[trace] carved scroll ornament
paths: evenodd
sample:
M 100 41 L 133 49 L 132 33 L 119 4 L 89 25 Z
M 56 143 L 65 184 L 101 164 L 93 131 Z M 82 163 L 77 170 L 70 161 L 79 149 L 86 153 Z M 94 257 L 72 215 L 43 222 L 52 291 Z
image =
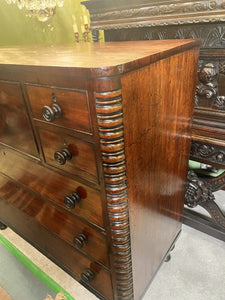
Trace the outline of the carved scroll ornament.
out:
M 217 93 L 216 89 L 216 85 L 213 82 L 217 73 L 216 74 L 215 66 L 211 63 L 206 63 L 201 69 L 199 73 L 199 82 L 196 89 L 196 92 L 198 96 L 204 96 L 209 99 L 216 95 Z
M 214 162 L 218 163 L 223 164 L 225 163 L 225 151 L 222 149 L 221 149 L 215 145 L 212 146 L 212 145 L 200 143 L 195 141 L 192 141 L 190 154 L 192 158 L 196 159 L 201 158 L 207 159 L 207 162 Z
M 214 197 L 212 188 L 210 184 L 210 181 L 201 179 L 192 171 L 188 171 L 188 177 L 187 188 L 185 198 L 185 203 L 188 207 L 193 208 L 199 205 L 205 209 L 210 215 L 211 217 L 217 225 L 223 228 L 225 228 L 225 217 L 223 213 L 219 207 L 215 202 L 215 197 Z
M 148 2 L 140 0 L 133 4 L 126 0 L 108 2 L 104 1 L 104 5 L 101 5 L 101 1 L 95 1 L 84 3 L 89 10 L 91 15 L 92 25 L 93 28 L 104 29 L 115 29 L 139 27 L 154 26 L 161 26 L 170 25 L 185 24 L 208 23 L 212 22 L 225 21 L 224 13 L 225 7 L 224 1 L 220 0 L 214 0 L 208 1 L 204 0 L 200 1 L 185 1 L 165 4 L 165 1 L 158 1 L 156 4 L 155 1 L 148 1 Z
M 200 69 L 199 74 L 199 81 L 196 88 L 196 96 L 195 105 L 197 106 L 199 105 L 199 101 L 202 97 L 204 100 L 204 98 L 212 100 L 211 105 L 212 108 L 219 110 L 225 110 L 225 96 L 223 95 L 218 95 L 218 86 L 219 76 L 224 76 L 225 74 L 225 62 L 223 61 L 217 61 L 219 62 L 209 63 L 203 63 Z
M 192 171 L 188 171 L 188 180 L 186 193 L 185 198 L 185 203 L 188 207 L 193 208 L 205 202 L 214 200 L 215 198 L 210 187 L 207 186 L 204 181 L 200 180 L 196 174 Z

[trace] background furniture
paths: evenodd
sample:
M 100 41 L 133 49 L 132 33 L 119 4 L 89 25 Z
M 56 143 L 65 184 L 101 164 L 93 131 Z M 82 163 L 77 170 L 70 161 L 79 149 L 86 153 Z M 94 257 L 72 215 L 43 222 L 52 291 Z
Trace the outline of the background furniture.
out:
M 200 38 L 202 42 L 199 64 L 199 80 L 196 90 L 196 98 L 192 134 L 192 144 L 190 158 L 217 168 L 225 168 L 225 127 L 224 123 L 225 113 L 225 2 L 221 0 L 213 1 L 190 1 L 178 0 L 174 1 L 130 0 L 94 0 L 87 2 L 83 2 L 90 11 L 91 27 L 96 41 L 99 29 L 105 29 L 105 41 L 175 39 Z M 198 178 L 190 173 L 188 177 L 188 189 L 186 197 L 186 203 L 190 208 L 200 204 L 210 213 L 211 219 L 207 218 L 200 214 L 185 210 L 184 221 L 187 224 L 221 239 L 225 240 L 225 217 L 219 207 L 214 200 L 213 192 L 225 187 L 225 174 L 213 179 Z
M 3 230 L 5 223 L 62 267 L 101 299 L 140 299 L 161 264 L 167 256 L 180 232 L 185 187 L 190 140 L 191 118 L 193 111 L 199 47 L 198 41 L 145 41 L 121 43 L 79 45 L 31 46 L 8 48 L 0 48 L 0 172 L 0 226 Z

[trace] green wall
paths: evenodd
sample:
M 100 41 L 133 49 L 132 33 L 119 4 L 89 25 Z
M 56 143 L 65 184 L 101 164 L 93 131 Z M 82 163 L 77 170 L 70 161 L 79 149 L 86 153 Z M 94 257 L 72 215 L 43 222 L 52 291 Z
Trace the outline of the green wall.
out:
M 82 14 L 82 11 L 80 3 L 81 0 L 64 0 L 64 7 L 57 7 L 55 16 L 54 14 L 49 21 L 43 23 L 34 18 L 27 17 L 24 9 L 20 10 L 15 4 L 8 5 L 5 0 L 0 0 L 0 46 L 24 44 L 45 44 L 68 43 L 74 43 L 75 41 L 73 30 L 73 20 L 72 15 L 74 15 L 79 29 L 80 31 L 80 18 Z

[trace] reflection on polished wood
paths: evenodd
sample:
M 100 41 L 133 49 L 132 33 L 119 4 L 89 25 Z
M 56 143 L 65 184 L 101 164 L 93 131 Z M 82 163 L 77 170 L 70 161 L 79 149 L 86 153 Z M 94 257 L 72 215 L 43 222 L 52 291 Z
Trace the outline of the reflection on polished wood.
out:
M 172 39 L 188 39 L 198 37 L 201 41 L 201 49 L 200 49 L 198 82 L 196 86 L 195 108 L 194 112 L 192 134 L 192 142 L 194 151 L 199 141 L 203 142 L 201 152 L 191 151 L 191 158 L 200 162 L 224 169 L 225 165 L 224 155 L 225 151 L 225 126 L 224 122 L 225 116 L 225 29 L 224 17 L 225 9 L 224 1 L 219 0 L 211 1 L 202 0 L 198 1 L 177 0 L 169 1 L 161 0 L 157 1 L 151 0 L 116 0 L 112 1 L 98 0 L 81 2 L 88 8 L 90 13 L 92 33 L 95 41 L 98 41 L 98 30 L 104 30 L 105 37 L 105 41 L 157 40 L 167 39 L 168 41 Z M 203 214 L 199 213 L 197 217 L 195 213 L 188 210 L 188 218 L 184 218 L 184 222 L 196 228 L 216 237 L 222 237 L 223 241 L 225 232 L 221 230 L 220 234 L 214 233 L 214 220 L 205 222 Z M 213 188 L 214 183 L 212 179 L 208 184 Z M 220 219 L 220 213 L 216 213 L 216 218 Z M 209 150 L 212 155 L 207 155 Z
M 172 247 L 181 230 L 181 216 L 183 209 L 191 129 L 191 121 L 194 104 L 199 42 L 191 40 L 175 41 L 108 43 L 99 45 L 41 46 L 0 48 L 0 80 L 19 83 L 22 92 L 18 102 L 30 127 L 30 140 L 34 143 L 35 155 L 20 150 L 22 145 L 17 130 L 23 128 L 18 115 L 14 125 L 11 121 L 11 132 L 8 143 L 0 142 L 0 221 L 12 228 L 53 260 L 101 299 L 113 300 L 139 300 Z M 3 115 L 10 118 L 10 109 Z M 0 105 L 4 98 L 0 95 Z M 10 101 L 6 106 L 10 108 Z
M 62 45 L 25 46 L 5 47 L 0 49 L 0 61 L 10 65 L 48 66 L 53 66 L 83 68 L 89 68 L 88 71 L 92 68 L 97 68 L 117 66 L 122 64 L 125 69 L 131 66 L 138 62 L 138 66 L 144 65 L 150 62 L 157 56 L 157 59 L 164 56 L 173 53 L 187 49 L 188 45 L 192 48 L 192 41 L 190 40 L 184 45 L 183 41 L 176 40 L 166 42 L 165 44 L 158 41 L 152 41 L 151 47 L 148 47 L 149 42 L 141 41 L 136 42 L 136 46 L 138 47 L 138 51 L 133 51 L 133 42 L 118 43 L 115 48 L 115 43 L 104 43 L 96 44 L 88 43 L 84 44 Z

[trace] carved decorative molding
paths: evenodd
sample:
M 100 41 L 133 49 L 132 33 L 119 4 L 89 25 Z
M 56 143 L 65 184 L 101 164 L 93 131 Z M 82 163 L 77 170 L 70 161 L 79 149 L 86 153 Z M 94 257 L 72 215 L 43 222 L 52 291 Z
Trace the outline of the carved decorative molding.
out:
M 220 24 L 208 24 L 207 26 L 201 25 L 191 25 L 175 26 L 155 27 L 149 28 L 145 26 L 144 28 L 138 28 L 123 30 L 111 30 L 105 33 L 106 37 L 106 40 L 116 41 L 129 40 L 151 40 L 174 39 L 202 39 L 202 48 L 210 48 L 225 49 L 225 25 Z
M 225 60 L 221 60 L 219 63 L 219 73 L 225 75 Z
M 218 205 L 214 202 L 215 198 L 213 194 L 213 191 L 210 180 L 206 180 L 199 178 L 195 172 L 189 170 L 188 175 L 187 188 L 185 198 L 185 203 L 188 207 L 193 208 L 199 205 L 205 209 L 206 210 L 207 210 L 211 217 L 218 226 L 225 228 L 225 217 Z
M 213 192 L 224 188 L 225 186 L 225 172 L 223 172 L 220 176 L 213 178 L 208 179 L 207 181 L 208 181 Z
M 208 99 L 212 100 L 210 106 L 208 102 L 207 108 L 208 107 L 219 110 L 225 110 L 225 96 L 221 95 L 218 95 L 219 79 L 221 75 L 224 76 L 225 74 L 225 62 L 222 60 L 217 60 L 213 61 L 213 63 L 205 61 L 200 60 L 200 69 L 198 74 L 199 80 L 196 90 L 196 97 L 195 106 L 199 106 L 200 99 Z
M 221 110 L 225 110 L 225 96 L 218 96 L 215 101 L 215 105 L 217 109 Z
M 215 77 L 217 73 L 216 72 L 215 66 L 211 63 L 206 63 L 208 64 L 203 65 L 199 73 L 199 82 L 197 86 L 196 91 L 197 96 L 204 96 L 209 99 L 216 95 L 217 93 L 216 89 L 216 85 L 217 84 L 213 83 Z
M 193 208 L 205 202 L 212 201 L 215 199 L 215 198 L 210 187 L 208 187 L 206 183 L 197 176 L 194 171 L 189 171 L 188 173 L 187 182 L 187 186 L 185 198 L 185 203 L 188 207 Z
M 201 143 L 194 141 L 192 141 L 190 155 L 192 159 L 202 159 L 200 158 L 207 159 L 207 160 L 208 163 L 213 162 L 211 163 L 215 162 L 220 164 L 224 164 L 225 162 L 225 150 L 222 146 L 221 149 L 219 146 Z
M 117 295 L 118 299 L 126 297 L 126 300 L 133 299 L 133 288 L 132 269 L 129 228 L 129 219 L 128 202 L 126 178 L 126 172 L 124 146 L 123 114 L 122 109 L 122 99 L 121 90 L 95 93 L 97 117 L 102 155 L 107 202 L 107 206 L 112 240 L 112 252 L 113 252 L 116 281 Z
M 118 29 L 125 28 L 157 26 L 191 24 L 217 22 L 225 22 L 225 15 L 224 17 L 225 6 L 224 1 L 220 0 L 208 1 L 195 1 L 197 2 L 189 1 L 174 1 L 167 3 L 164 1 L 158 1 L 156 4 L 155 1 L 150 1 L 138 0 L 133 3 L 127 0 L 115 1 L 99 1 L 93 0 L 88 3 L 84 3 L 90 12 L 92 23 L 91 22 L 93 28 L 104 29 Z

